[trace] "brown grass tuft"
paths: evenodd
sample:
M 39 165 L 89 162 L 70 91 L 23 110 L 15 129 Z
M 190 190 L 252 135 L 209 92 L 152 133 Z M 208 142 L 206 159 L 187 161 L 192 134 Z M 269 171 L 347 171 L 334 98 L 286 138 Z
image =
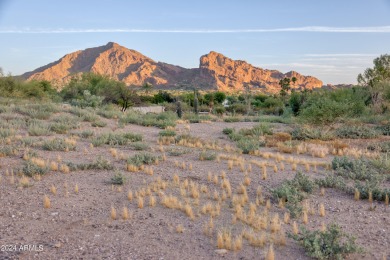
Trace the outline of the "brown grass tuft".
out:
M 266 255 L 265 260 L 273 260 L 275 259 L 274 248 L 273 250 L 273 245 L 271 244 L 268 250 Z
M 116 210 L 112 205 L 111 210 L 111 218 L 112 220 L 116 220 L 117 218 L 117 214 Z
M 142 209 L 144 206 L 144 201 L 143 197 L 139 196 L 138 199 L 138 208 Z
M 45 209 L 46 208 L 50 208 L 51 206 L 51 202 L 48 196 L 46 195 L 44 195 L 43 204 Z

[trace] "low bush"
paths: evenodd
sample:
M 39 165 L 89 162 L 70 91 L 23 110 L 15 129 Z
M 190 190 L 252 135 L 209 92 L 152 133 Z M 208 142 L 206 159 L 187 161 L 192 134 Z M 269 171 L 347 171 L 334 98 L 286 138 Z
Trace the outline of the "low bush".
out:
M 323 231 L 310 231 L 303 227 L 301 233 L 298 235 L 292 235 L 293 239 L 299 242 L 305 249 L 307 254 L 311 257 L 318 259 L 345 259 L 346 256 L 350 254 L 363 251 L 358 247 L 355 241 L 355 238 L 348 235 L 342 231 L 340 227 L 336 224 L 332 224 L 327 227 L 327 230 Z
M 167 149 L 167 151 L 170 156 L 181 156 L 181 155 L 189 153 L 191 150 L 186 148 L 180 147 L 174 147 Z
M 26 161 L 23 166 L 22 171 L 25 175 L 31 177 L 35 175 L 42 175 L 46 174 L 49 170 L 50 169 L 46 166 L 41 166 L 34 163 L 30 161 Z
M 8 156 L 15 155 L 17 154 L 18 150 L 15 146 L 5 145 L 7 146 L 1 146 L 0 149 L 0 157 L 4 157 Z
M 366 139 L 375 138 L 379 136 L 379 134 L 374 128 L 362 125 L 345 125 L 341 127 L 337 129 L 336 129 L 335 133 L 338 138 L 359 139 Z
M 46 124 L 46 123 L 35 121 L 33 121 L 29 123 L 27 131 L 30 136 L 47 136 L 52 134 L 51 130 L 51 126 Z
M 143 142 L 134 142 L 130 144 L 131 148 L 135 150 L 148 150 L 150 148 L 148 144 Z
M 286 207 L 290 213 L 293 218 L 298 216 L 302 211 L 301 201 L 306 198 L 307 194 L 312 193 L 317 184 L 313 181 L 307 176 L 299 172 L 298 172 L 292 180 L 286 180 L 278 187 L 271 192 L 276 200 L 283 199 L 286 203 Z
M 201 161 L 206 160 L 215 160 L 217 155 L 216 154 L 214 151 L 206 150 L 205 150 L 200 153 L 199 158 Z
M 133 156 L 127 159 L 127 163 L 131 165 L 138 166 L 138 167 L 144 164 L 148 164 L 148 165 L 156 163 L 158 161 L 158 157 L 150 153 L 143 152 L 143 153 L 136 154 Z
M 330 140 L 334 139 L 334 135 L 332 132 L 324 130 L 324 128 L 317 128 L 305 126 L 296 126 L 292 131 L 291 133 L 292 139 L 297 140 L 309 140 L 313 139 L 324 140 Z
M 124 175 L 123 174 L 123 173 L 117 171 L 113 177 L 111 177 L 110 182 L 111 184 L 116 185 L 123 185 L 125 183 L 126 179 Z
M 143 139 L 142 135 L 129 132 L 127 133 L 106 133 L 96 137 L 91 140 L 92 144 L 96 147 L 100 146 L 104 144 L 111 145 L 111 146 L 118 145 L 126 145 L 132 142 L 142 141 Z
M 175 136 L 176 134 L 177 133 L 173 130 L 163 130 L 159 132 L 159 136 Z
M 72 151 L 76 150 L 76 145 L 74 140 L 57 138 L 53 138 L 55 139 L 45 141 L 42 146 L 42 149 L 50 151 Z

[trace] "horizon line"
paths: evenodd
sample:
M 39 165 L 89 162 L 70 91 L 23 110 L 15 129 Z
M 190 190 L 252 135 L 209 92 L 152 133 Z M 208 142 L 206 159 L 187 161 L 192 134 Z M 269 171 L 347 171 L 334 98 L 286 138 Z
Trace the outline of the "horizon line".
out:
M 196 34 L 229 33 L 255 33 L 290 32 L 312 32 L 335 33 L 390 33 L 390 26 L 364 27 L 339 27 L 307 26 L 305 27 L 299 27 L 279 28 L 267 29 L 263 28 L 255 29 L 125 29 L 104 29 L 100 28 L 96 29 L 65 29 L 61 28 L 55 29 L 32 29 L 28 28 L 20 29 L 8 29 L 10 30 L 0 29 L 0 34 L 44 34 L 75 33 L 192 33 Z

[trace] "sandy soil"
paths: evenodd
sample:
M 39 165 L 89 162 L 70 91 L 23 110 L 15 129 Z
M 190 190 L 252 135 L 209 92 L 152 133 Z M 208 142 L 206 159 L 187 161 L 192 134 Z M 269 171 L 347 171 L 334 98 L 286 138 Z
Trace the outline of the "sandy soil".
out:
M 214 219 L 214 231 L 212 236 L 204 235 L 203 228 L 210 217 L 200 213 L 201 206 L 209 201 L 214 202 L 207 194 L 201 194 L 198 207 L 194 200 L 190 199 L 196 217 L 193 221 L 181 211 L 167 208 L 161 205 L 161 199 L 156 192 L 157 203 L 155 207 L 150 207 L 146 195 L 144 208 L 138 208 L 137 198 L 130 202 L 127 198 L 128 190 L 136 192 L 158 178 L 168 181 L 168 186 L 164 193 L 180 196 L 179 190 L 172 185 L 172 176 L 177 173 L 181 181 L 187 179 L 208 187 L 209 193 L 215 190 L 221 191 L 220 185 L 207 181 L 208 172 L 219 176 L 225 171 L 235 194 L 239 185 L 243 180 L 244 175 L 237 166 L 229 170 L 226 161 L 199 161 L 200 148 L 188 148 L 192 152 L 176 157 L 167 155 L 167 160 L 152 166 L 155 175 L 148 175 L 142 172 L 134 173 L 125 171 L 125 161 L 111 157 L 108 145 L 90 149 L 89 139 L 78 139 L 76 151 L 64 152 L 51 152 L 36 149 L 41 158 L 56 160 L 59 154 L 64 162 L 69 161 L 76 163 L 92 161 L 101 155 L 110 160 L 113 165 L 124 172 L 127 179 L 121 190 L 108 183 L 113 175 L 113 171 L 98 170 L 74 171 L 67 174 L 51 171 L 39 181 L 30 180 L 32 186 L 25 188 L 20 187 L 17 176 L 15 184 L 10 184 L 10 176 L 5 175 L 5 170 L 22 166 L 22 152 L 16 156 L 0 158 L 1 171 L 0 194 L 0 244 L 2 248 L 0 259 L 175 259 L 263 259 L 269 247 L 252 247 L 244 240 L 242 249 L 238 251 L 218 251 L 216 230 L 229 227 L 235 235 L 243 231 L 245 225 L 239 222 L 232 224 L 233 210 L 228 199 L 221 203 L 221 214 Z M 307 228 L 318 229 L 323 221 L 326 225 L 335 221 L 347 232 L 357 237 L 357 243 L 365 249 L 364 255 L 354 255 L 349 259 L 382 259 L 383 253 L 388 253 L 390 242 L 390 209 L 386 210 L 384 204 L 374 202 L 377 210 L 369 211 L 368 201 L 355 201 L 349 196 L 337 190 L 326 189 L 325 196 L 320 196 L 318 190 L 308 198 L 314 209 L 321 203 L 325 204 L 326 216 L 321 218 L 317 213 L 310 215 Z M 253 165 L 252 173 L 248 173 L 252 181 L 247 189 L 250 202 L 255 202 L 257 186 L 261 186 L 266 199 L 270 197 L 269 190 L 287 179 L 293 178 L 294 174 L 290 166 L 286 166 L 286 170 L 273 173 L 272 167 L 268 167 L 268 177 L 265 181 L 260 178 L 261 169 Z M 191 124 L 190 134 L 210 141 L 217 140 L 220 145 L 228 144 L 234 145 L 221 131 L 226 127 L 251 127 L 255 123 L 231 123 L 215 122 L 209 123 Z M 105 128 L 96 130 L 98 132 L 116 131 L 141 133 L 157 155 L 161 155 L 157 141 L 160 129 L 129 125 L 122 129 L 116 127 L 115 120 L 105 120 L 109 123 Z M 302 248 L 291 238 L 287 238 L 286 246 L 275 245 L 275 259 L 309 259 Z M 279 213 L 282 219 L 285 209 L 279 209 L 277 201 L 272 200 L 271 214 Z M 117 151 L 129 156 L 138 152 L 128 147 L 116 147 Z M 131 219 L 123 220 L 119 217 L 123 207 L 128 207 Z M 192 170 L 175 167 L 175 160 L 194 166 Z M 266 160 L 257 156 L 243 155 L 247 161 L 252 159 L 274 163 L 273 159 Z M 45 193 L 51 199 L 51 207 L 46 209 L 42 206 Z M 117 209 L 119 219 L 113 220 L 110 216 L 111 206 Z M 325 169 L 319 167 L 319 173 L 309 172 L 314 177 L 325 173 Z M 36 245 L 28 250 L 19 250 L 20 245 Z M 282 224 L 287 233 L 291 232 L 291 224 Z M 53 184 L 57 189 L 57 195 L 50 193 L 50 188 Z M 175 228 L 181 224 L 184 228 L 183 233 L 178 233 Z M 283 130 L 286 126 L 274 124 L 275 129 Z M 294 155 L 298 158 L 314 159 L 306 155 Z M 317 161 L 331 161 L 332 157 L 328 156 Z M 83 129 L 91 128 L 88 123 L 83 123 Z M 80 192 L 75 193 L 74 188 L 77 183 Z M 272 148 L 263 148 L 264 151 L 273 151 Z M 298 170 L 304 171 L 303 166 L 298 166 Z M 178 129 L 184 129 L 184 125 L 179 125 Z M 299 218 L 297 223 L 302 224 Z

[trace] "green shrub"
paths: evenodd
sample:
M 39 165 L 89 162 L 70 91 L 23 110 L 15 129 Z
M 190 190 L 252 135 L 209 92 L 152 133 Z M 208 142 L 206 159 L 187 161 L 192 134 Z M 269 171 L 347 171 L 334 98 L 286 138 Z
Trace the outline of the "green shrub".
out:
M 29 135 L 32 136 L 47 136 L 52 134 L 51 130 L 51 126 L 46 124 L 42 122 L 34 121 L 33 121 L 28 125 L 28 129 L 27 130 Z
M 261 142 L 257 139 L 253 138 L 240 138 L 237 142 L 237 147 L 241 150 L 243 154 L 248 154 L 255 151 L 256 149 L 257 151 L 260 147 L 265 145 L 265 142 Z
M 334 139 L 334 136 L 332 132 L 324 130 L 323 128 L 316 128 L 304 126 L 298 126 L 293 129 L 291 133 L 292 139 L 297 140 L 309 140 L 313 139 L 324 140 L 330 140 Z
M 349 125 L 344 125 L 336 130 L 336 136 L 340 138 L 359 139 L 366 139 L 375 138 L 379 136 L 379 134 L 376 130 L 371 127 L 366 126 L 362 125 L 353 125 L 347 126 Z
M 50 126 L 50 130 L 55 132 L 58 134 L 65 134 L 70 130 L 79 128 L 80 124 L 79 123 L 79 119 L 69 115 L 60 115 L 54 119 Z
M 208 161 L 215 160 L 217 155 L 216 156 L 216 152 L 208 150 L 204 150 L 200 153 L 199 158 L 201 161 L 206 160 L 210 160 Z
M 92 127 L 104 127 L 108 124 L 107 123 L 101 120 L 95 120 L 97 121 L 93 121 L 91 124 Z
M 224 122 L 228 122 L 231 123 L 236 122 L 240 122 L 241 120 L 241 118 L 239 117 L 235 117 L 236 116 L 232 117 L 226 117 L 224 118 Z
M 50 151 L 72 151 L 76 150 L 76 145 L 72 142 L 67 142 L 66 140 L 59 138 L 53 138 L 55 139 L 45 141 L 42 146 L 42 149 Z
M 136 166 L 140 166 L 144 164 L 153 164 L 157 162 L 159 158 L 150 153 L 143 152 L 143 153 L 136 154 L 133 156 L 127 159 L 127 163 Z
M 135 124 L 145 126 L 153 126 L 158 127 L 164 129 L 170 126 L 174 127 L 176 125 L 176 121 L 177 117 L 175 113 L 170 111 L 161 113 L 157 115 L 152 113 L 147 114 L 145 115 L 131 111 L 128 112 L 119 120 L 123 123 Z
M 383 135 L 390 136 L 390 123 L 385 124 L 380 126 L 375 127 L 377 128 L 375 129 Z
M 117 171 L 113 177 L 111 177 L 110 182 L 111 184 L 116 185 L 122 185 L 124 184 L 126 179 L 124 175 L 123 174 L 123 173 Z
M 30 161 L 26 161 L 23 166 L 22 171 L 25 175 L 31 177 L 35 175 L 42 175 L 46 174 L 49 170 L 49 169 L 47 166 L 43 167 L 41 167 Z
M 352 237 L 343 232 L 340 227 L 336 224 L 332 224 L 328 226 L 326 231 L 310 231 L 303 227 L 301 234 L 292 236 L 298 242 L 304 247 L 306 251 L 309 256 L 318 259 L 344 259 L 347 255 L 352 253 L 361 252 L 361 249 L 357 246 L 355 242 L 355 238 Z
M 0 128 L 0 138 L 4 139 L 5 138 L 6 138 L 15 134 L 14 131 L 15 130 L 10 129 Z
M 143 138 L 142 135 L 128 132 L 129 133 L 106 133 L 96 137 L 91 140 L 92 144 L 96 147 L 106 144 L 113 146 L 114 145 L 126 145 L 132 142 L 142 141 Z
M 94 131 L 90 130 L 83 130 L 85 131 L 75 133 L 71 133 L 74 134 L 82 138 L 89 138 L 95 135 Z
M 224 128 L 222 132 L 227 135 L 233 134 L 232 133 L 236 130 L 234 128 Z
M 0 157 L 10 156 L 12 155 L 16 155 L 18 151 L 18 149 L 16 147 L 8 145 L 4 146 L 1 146 L 0 149 Z
M 181 155 L 189 153 L 190 151 L 189 149 L 181 147 L 174 147 L 167 149 L 168 154 L 171 156 L 181 156 Z
M 374 144 L 370 144 L 367 148 L 370 150 L 378 151 L 382 153 L 390 153 L 390 141 L 385 141 L 380 143 Z
M 307 194 L 312 193 L 317 184 L 313 181 L 307 176 L 299 172 L 298 172 L 292 180 L 287 180 L 283 181 L 281 185 L 272 191 L 273 196 L 277 199 L 283 199 L 286 203 L 286 207 L 290 213 L 293 218 L 297 217 L 302 211 L 301 201 L 306 198 Z
M 159 132 L 159 136 L 175 136 L 176 134 L 177 133 L 173 130 L 163 130 Z
M 114 168 L 109 161 L 101 156 L 99 156 L 94 162 L 85 164 L 74 164 L 70 162 L 66 163 L 72 171 L 73 170 L 110 170 L 114 169 Z
M 148 144 L 143 142 L 134 142 L 129 145 L 135 150 L 146 150 L 150 148 Z

